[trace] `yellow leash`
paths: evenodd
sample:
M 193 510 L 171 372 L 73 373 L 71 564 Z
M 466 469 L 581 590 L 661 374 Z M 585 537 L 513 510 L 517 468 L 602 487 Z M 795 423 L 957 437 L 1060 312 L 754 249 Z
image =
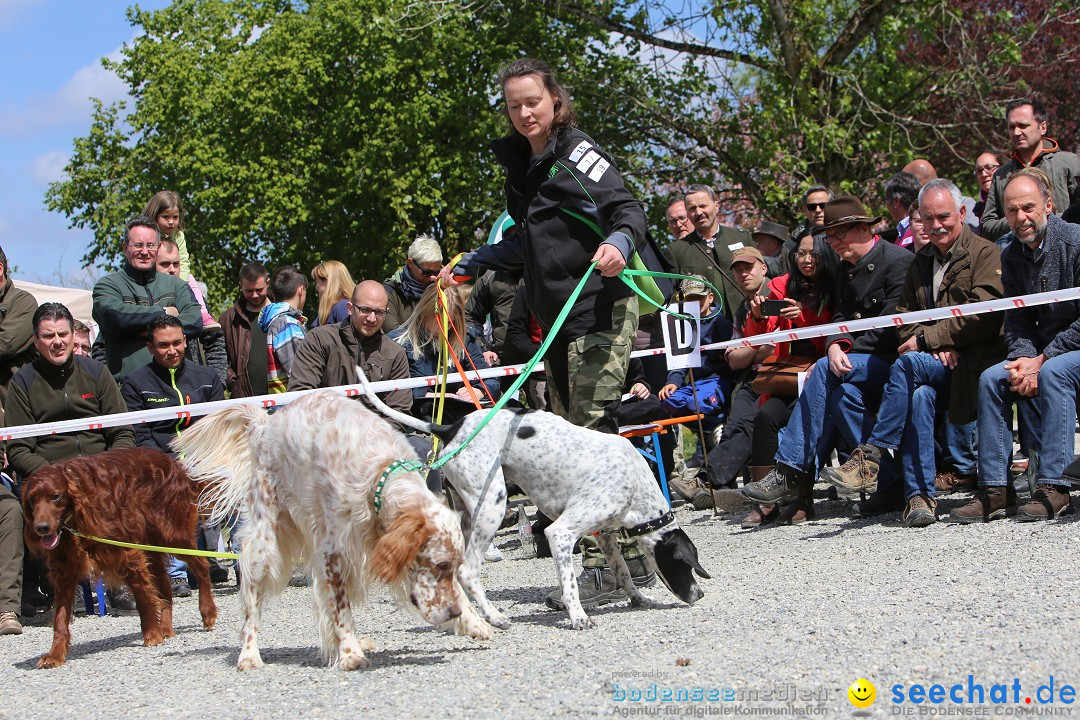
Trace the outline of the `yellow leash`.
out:
M 233 559 L 238 559 L 239 555 L 235 553 L 228 553 L 181 548 L 174 548 L 123 542 L 87 535 L 68 527 L 64 526 L 67 531 L 78 537 L 110 545 L 132 549 L 181 555 Z

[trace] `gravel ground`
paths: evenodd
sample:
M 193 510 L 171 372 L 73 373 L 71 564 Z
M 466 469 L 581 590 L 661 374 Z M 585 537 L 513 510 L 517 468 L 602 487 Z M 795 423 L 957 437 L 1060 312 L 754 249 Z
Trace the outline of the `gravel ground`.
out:
M 177 636 L 156 648 L 142 648 L 137 618 L 78 617 L 68 664 L 52 672 L 33 669 L 52 638 L 43 615 L 20 636 L 0 638 L 4 671 L 0 694 L 0 718 L 283 718 L 381 716 L 464 718 L 630 716 L 702 717 L 714 715 L 852 716 L 846 688 L 861 677 L 876 685 L 877 701 L 862 714 L 876 716 L 981 710 L 991 717 L 1051 709 L 1067 715 L 1071 705 L 1039 705 L 1034 692 L 1054 676 L 1055 688 L 1080 685 L 1080 580 L 1075 569 L 1080 537 L 1078 515 L 1042 525 L 1010 521 L 963 527 L 939 524 L 923 530 L 903 529 L 896 513 L 878 519 L 849 521 L 847 501 L 820 501 L 818 521 L 799 526 L 742 531 L 732 518 L 680 508 L 676 517 L 698 547 L 712 579 L 701 581 L 706 595 L 695 607 L 684 606 L 658 584 L 645 592 L 659 604 L 650 610 L 611 605 L 592 611 L 598 627 L 581 633 L 570 630 L 564 613 L 548 610 L 542 601 L 555 584 L 551 560 L 521 559 L 513 528 L 496 537 L 507 559 L 484 567 L 488 594 L 515 624 L 489 642 L 475 642 L 431 628 L 377 594 L 360 619 L 361 631 L 376 640 L 371 669 L 348 673 L 320 666 L 308 588 L 291 588 L 265 612 L 261 639 L 266 669 L 242 674 L 235 672 L 241 621 L 235 587 L 216 587 L 221 613 L 216 630 L 202 631 L 195 597 L 176 601 Z M 893 705 L 892 686 L 967 684 L 969 674 L 989 693 L 995 682 L 1010 685 L 1009 705 Z M 718 700 L 630 701 L 634 691 L 653 690 L 700 689 L 720 695 Z M 1018 705 L 1011 702 L 1013 678 L 1022 684 Z M 944 500 L 945 512 L 962 500 Z

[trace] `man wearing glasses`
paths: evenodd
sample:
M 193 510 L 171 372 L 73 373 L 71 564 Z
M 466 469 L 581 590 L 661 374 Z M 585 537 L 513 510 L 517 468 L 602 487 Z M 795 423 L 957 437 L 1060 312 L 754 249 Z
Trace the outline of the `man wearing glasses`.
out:
M 981 221 L 987 197 L 991 187 L 993 176 L 1002 163 L 1000 156 L 994 152 L 987 151 L 979 155 L 976 160 L 974 172 L 980 192 L 979 200 L 974 207 L 973 213 Z
M 160 239 L 157 225 L 151 218 L 140 215 L 131 219 L 126 226 L 123 248 L 125 260 L 121 269 L 98 280 L 93 289 L 93 318 L 98 323 L 106 352 L 106 364 L 116 380 L 121 381 L 131 372 L 149 363 L 151 358 L 146 339 L 146 327 L 152 319 L 164 313 L 180 318 L 185 336 L 191 341 L 198 338 L 202 331 L 201 309 L 188 285 L 177 277 L 157 272 L 156 263 Z
M 386 337 L 383 333 L 389 299 L 384 286 L 377 281 L 365 280 L 356 286 L 348 305 L 349 317 L 340 323 L 317 327 L 310 332 L 298 349 L 292 367 L 289 389 L 293 391 L 355 384 L 359 382 L 355 368 L 359 364 L 371 382 L 411 378 L 408 359 L 402 346 Z M 402 389 L 379 395 L 387 405 L 404 413 L 411 413 L 413 399 L 410 390 Z
M 407 259 L 404 267 L 383 283 L 389 298 L 384 324 L 384 332 L 390 332 L 403 324 L 409 319 L 416 304 L 426 288 L 435 281 L 444 263 L 442 248 L 435 239 L 426 234 L 420 234 L 409 246 Z
M 795 501 L 800 484 L 814 477 L 831 447 L 825 428 L 837 431 L 851 449 L 864 442 L 864 417 L 871 416 L 879 403 L 900 343 L 894 325 L 855 334 L 839 333 L 826 338 L 827 355 L 812 368 L 780 441 L 774 469 L 764 479 L 744 486 L 740 492 L 756 503 L 781 503 Z M 827 203 L 821 227 L 830 246 L 842 260 L 832 321 L 839 323 L 893 314 L 914 254 L 882 240 L 871 229 L 881 218 L 867 215 L 861 200 L 845 194 Z M 882 478 L 880 482 L 886 485 L 891 478 Z
M 834 198 L 833 192 L 823 185 L 814 185 L 804 193 L 802 203 L 802 211 L 806 220 L 802 226 L 794 231 L 791 236 L 793 242 L 798 243 L 808 229 L 814 227 L 819 227 L 824 224 L 824 210 L 827 203 Z

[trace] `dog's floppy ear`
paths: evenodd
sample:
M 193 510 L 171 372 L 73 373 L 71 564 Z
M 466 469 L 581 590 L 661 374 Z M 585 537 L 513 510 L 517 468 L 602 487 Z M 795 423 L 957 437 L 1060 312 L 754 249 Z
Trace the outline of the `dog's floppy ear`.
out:
M 698 576 L 707 579 L 711 579 L 711 575 L 703 568 L 699 561 L 697 549 L 689 538 L 681 528 L 666 535 L 664 539 L 672 545 L 674 550 L 673 555 L 676 559 L 682 560 L 692 568 Z
M 386 533 L 380 537 L 376 544 L 372 566 L 373 573 L 385 582 L 392 583 L 399 580 L 404 571 L 415 559 L 419 551 L 436 530 L 432 524 L 419 509 L 412 508 L 404 511 L 395 519 Z

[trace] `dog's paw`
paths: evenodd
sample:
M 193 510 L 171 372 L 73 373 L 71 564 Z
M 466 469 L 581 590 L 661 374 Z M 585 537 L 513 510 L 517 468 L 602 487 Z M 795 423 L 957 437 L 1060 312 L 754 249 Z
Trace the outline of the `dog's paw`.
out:
M 370 667 L 371 663 L 362 653 L 350 652 L 345 652 L 339 657 L 338 667 L 344 671 L 351 671 L 359 669 L 364 669 Z
M 52 656 L 53 655 L 45 655 L 40 658 L 37 664 L 37 669 L 51 669 L 59 667 L 65 664 L 65 659 Z
M 162 644 L 165 639 L 164 633 L 159 628 L 158 630 L 147 632 L 143 634 L 144 640 L 143 645 L 146 647 L 156 646 Z
M 244 671 L 263 668 L 264 667 L 264 663 L 259 656 L 241 656 L 237 663 L 237 671 Z
M 200 613 L 203 625 L 206 630 L 212 629 L 215 625 L 218 614 L 217 607 L 213 607 L 205 612 Z
M 655 601 L 643 595 L 639 595 L 630 599 L 630 606 L 637 608 L 654 609 L 661 606 Z
M 587 616 L 582 616 L 581 618 L 575 619 L 571 618 L 571 627 L 575 630 L 586 630 L 595 628 L 596 624 L 594 620 Z
M 491 640 L 494 635 L 494 628 L 476 612 L 464 613 L 453 621 L 452 626 L 456 635 L 463 636 L 467 636 L 474 640 Z

